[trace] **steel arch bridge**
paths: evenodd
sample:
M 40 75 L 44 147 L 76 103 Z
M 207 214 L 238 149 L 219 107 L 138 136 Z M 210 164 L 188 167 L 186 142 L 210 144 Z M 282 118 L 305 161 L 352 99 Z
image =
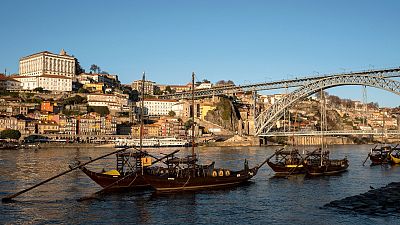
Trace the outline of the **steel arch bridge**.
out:
M 267 82 L 258 83 L 235 86 L 237 85 L 217 86 L 211 88 L 203 89 L 196 89 L 194 92 L 194 97 L 199 98 L 216 96 L 225 95 L 232 95 L 239 92 L 259 91 L 266 90 L 271 90 L 285 88 L 300 87 L 311 82 L 314 82 L 321 79 L 333 77 L 337 77 L 349 75 L 366 75 L 384 77 L 386 78 L 391 77 L 400 77 L 400 68 L 385 68 L 387 69 L 368 70 L 355 72 L 330 74 L 319 76 L 299 77 L 299 78 Z M 173 99 L 177 100 L 182 99 L 192 99 L 192 92 L 180 92 L 182 93 L 169 94 L 160 96 L 157 98 L 164 99 Z
M 322 79 L 310 81 L 278 101 L 270 107 L 259 114 L 255 119 L 255 136 L 261 136 L 269 132 L 271 129 L 282 116 L 285 109 L 291 106 L 297 101 L 313 94 L 321 90 L 322 90 L 338 86 L 349 85 L 363 85 L 381 89 L 400 95 L 400 82 L 395 80 L 390 79 L 383 76 L 373 76 L 365 74 L 359 74 L 358 73 L 345 75 L 328 77 Z

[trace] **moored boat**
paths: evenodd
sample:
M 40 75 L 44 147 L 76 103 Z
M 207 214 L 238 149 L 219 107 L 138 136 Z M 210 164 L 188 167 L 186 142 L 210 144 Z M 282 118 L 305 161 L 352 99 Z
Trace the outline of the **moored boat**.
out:
M 189 146 L 189 142 L 187 140 L 173 137 L 171 138 L 154 138 L 142 139 L 142 147 L 146 148 L 147 147 L 184 147 Z M 135 139 L 130 139 L 124 138 L 126 139 L 116 139 L 115 142 L 115 147 L 139 147 L 140 145 L 140 140 L 139 138 Z
M 260 165 L 250 168 L 246 159 L 245 161 L 243 170 L 236 171 L 225 168 L 215 168 L 213 163 L 206 165 L 197 164 L 198 159 L 196 154 L 194 152 L 195 124 L 192 124 L 192 150 L 191 155 L 181 158 L 172 158 L 167 160 L 167 167 L 159 171 L 152 174 L 147 172 L 143 175 L 145 180 L 158 192 L 171 192 L 191 190 L 212 189 L 238 185 L 247 181 L 257 174 L 260 167 L 268 161 L 266 160 Z M 192 75 L 192 106 L 194 106 L 194 72 Z M 194 113 L 192 109 L 191 115 L 194 122 Z
M 117 164 L 115 169 L 107 171 L 97 172 L 92 171 L 83 166 L 79 168 L 90 178 L 98 184 L 104 188 L 109 186 L 111 190 L 120 189 L 129 189 L 149 187 L 148 183 L 145 181 L 141 175 L 142 163 L 142 158 L 144 158 L 148 155 L 143 152 L 124 152 L 116 154 L 117 160 Z
M 277 177 L 278 176 L 283 176 L 299 174 L 303 174 L 306 172 L 305 168 L 303 164 L 304 159 L 297 149 L 287 150 L 286 151 L 282 149 L 281 150 L 277 150 L 270 158 L 267 159 L 267 163 L 275 173 Z M 274 155 L 275 156 L 275 160 L 271 161 L 271 159 Z
M 186 168 L 180 171 L 174 170 L 170 174 L 170 172 L 162 174 L 148 174 L 144 175 L 145 180 L 153 187 L 160 192 L 169 192 L 191 190 L 212 189 L 233 186 L 243 183 L 247 181 L 257 174 L 259 167 L 255 167 L 251 169 L 247 168 L 239 171 L 232 171 L 222 168 L 210 170 L 204 170 L 202 165 L 197 165 L 196 163 L 195 168 Z
M 346 157 L 342 159 L 330 159 L 329 154 L 331 153 L 330 152 L 326 150 L 324 151 L 320 149 L 320 150 L 312 152 L 307 155 L 308 159 L 305 160 L 304 163 L 307 175 L 314 176 L 329 175 L 333 175 L 341 173 L 346 171 L 349 166 L 348 161 Z
M 349 166 L 349 163 L 347 157 L 345 157 L 342 159 L 330 159 L 330 152 L 326 148 L 324 133 L 327 129 L 326 103 L 325 96 L 321 88 L 321 125 L 320 123 L 321 131 L 321 148 L 316 149 L 312 152 L 307 153 L 307 156 L 306 156 L 303 164 L 305 168 L 307 176 L 312 176 L 333 175 L 338 174 L 346 171 Z
M 388 145 L 385 145 L 380 147 L 374 146 L 376 147 L 372 148 L 369 154 L 369 159 L 371 160 L 372 164 L 372 165 L 376 165 L 387 164 L 391 162 L 391 156 L 392 146 Z
M 150 173 L 153 168 L 149 168 L 153 163 L 149 154 L 141 149 L 144 146 L 152 146 L 156 139 L 150 139 L 144 140 L 143 135 L 144 123 L 143 110 L 140 112 L 140 137 L 137 141 L 138 149 L 120 152 L 116 156 L 116 168 L 108 171 L 96 172 L 90 170 L 83 166 L 79 167 L 85 174 L 98 184 L 103 187 L 103 190 L 108 189 L 112 190 L 131 189 L 136 189 L 150 187 L 148 183 L 143 178 L 143 174 L 148 172 Z M 143 72 L 142 85 L 141 110 L 143 109 L 145 75 Z M 169 156 L 169 154 L 160 158 L 151 157 L 159 161 Z M 125 146 L 126 149 L 130 148 Z
M 14 150 L 19 148 L 20 146 L 20 144 L 16 142 L 9 142 L 1 140 L 0 141 L 0 150 Z

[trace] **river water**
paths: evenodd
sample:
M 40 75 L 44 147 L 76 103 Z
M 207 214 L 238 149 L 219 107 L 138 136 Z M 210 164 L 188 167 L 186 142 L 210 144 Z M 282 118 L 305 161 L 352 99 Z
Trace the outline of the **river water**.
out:
M 201 224 L 350 224 L 399 224 L 398 217 L 380 217 L 343 212 L 323 207 L 326 203 L 368 191 L 371 186 L 377 188 L 400 180 L 400 167 L 369 166 L 369 161 L 363 168 L 362 163 L 367 155 L 371 146 L 365 145 L 330 146 L 331 158 L 339 158 L 348 157 L 350 164 L 349 171 L 337 176 L 307 178 L 296 176 L 285 179 L 273 177 L 273 172 L 266 164 L 249 183 L 241 186 L 222 190 L 192 192 L 158 195 L 149 190 L 108 195 L 100 199 L 81 202 L 75 200 L 82 197 L 102 189 L 79 170 L 72 172 L 36 189 L 18 196 L 13 203 L 0 203 L 0 223 L 5 224 Z M 55 148 L 50 149 L 10 151 L 6 150 L 0 151 L 0 197 L 19 191 L 52 176 L 67 170 L 69 165 L 78 160 L 83 162 L 112 151 L 114 149 L 92 148 Z M 242 169 L 244 160 L 248 158 L 250 167 L 265 160 L 277 147 L 201 147 L 196 150 L 202 163 L 216 162 L 216 167 L 223 167 L 233 169 Z M 91 169 L 113 168 L 115 162 L 113 156 L 90 164 Z M 170 152 L 175 149 L 155 149 L 150 151 L 155 154 Z M 183 148 L 180 153 L 188 153 L 190 149 Z

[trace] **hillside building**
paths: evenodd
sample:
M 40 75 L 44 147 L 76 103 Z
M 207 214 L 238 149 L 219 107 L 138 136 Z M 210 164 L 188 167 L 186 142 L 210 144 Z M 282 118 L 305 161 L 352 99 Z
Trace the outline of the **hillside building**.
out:
M 19 62 L 19 76 L 12 76 L 12 78 L 22 83 L 22 89 L 27 90 L 32 90 L 36 88 L 41 87 L 45 90 L 65 92 L 63 91 L 72 91 L 72 79 L 75 78 L 75 57 L 68 55 L 63 49 L 59 55 L 46 51 L 37 53 L 21 58 Z

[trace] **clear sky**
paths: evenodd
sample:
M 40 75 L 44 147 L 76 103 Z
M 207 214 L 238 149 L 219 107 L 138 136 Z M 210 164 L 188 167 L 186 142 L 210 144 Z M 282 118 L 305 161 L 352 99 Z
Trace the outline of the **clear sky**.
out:
M 122 83 L 129 83 L 141 77 L 142 71 L 146 71 L 147 78 L 161 84 L 183 84 L 189 82 L 192 70 L 197 74 L 197 80 L 207 79 L 213 82 L 220 80 L 231 80 L 238 84 L 243 84 L 329 73 L 400 66 L 400 1 L 340 0 L 331 1 L 315 0 L 278 0 L 274 1 L 204 0 L 199 1 L 177 0 L 142 1 L 74 0 L 63 1 L 45 0 L 1 0 L 0 5 L 0 72 L 7 68 L 8 73 L 18 73 L 18 61 L 20 57 L 47 50 L 58 54 L 62 48 L 79 59 L 83 67 L 88 71 L 91 64 L 97 64 L 103 70 L 113 74 L 118 74 Z M 382 106 L 400 106 L 400 96 L 368 88 L 368 101 L 376 101 Z M 329 93 L 352 99 L 361 99 L 362 95 L 361 88 L 345 87 L 328 90 Z

